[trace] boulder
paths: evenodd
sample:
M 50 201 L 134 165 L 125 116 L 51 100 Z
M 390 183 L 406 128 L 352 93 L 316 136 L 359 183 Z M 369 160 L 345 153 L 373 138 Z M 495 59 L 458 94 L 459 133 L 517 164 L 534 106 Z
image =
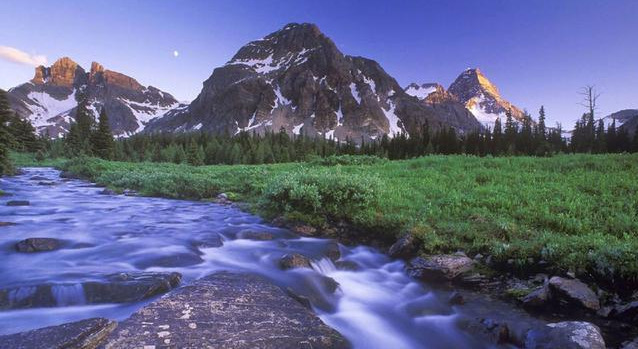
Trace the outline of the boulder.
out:
M 344 260 L 340 260 L 335 262 L 334 263 L 338 270 L 343 270 L 354 271 L 359 270 L 360 268 L 359 264 L 353 261 Z
M 465 303 L 464 297 L 458 291 L 454 291 L 448 298 L 448 303 L 451 305 L 461 305 Z
M 123 303 L 139 301 L 157 295 L 165 293 L 178 286 L 181 281 L 181 274 L 175 272 L 169 273 L 143 272 L 135 273 L 123 273 L 108 275 L 105 281 L 101 281 L 87 282 L 83 283 L 84 292 L 87 303 Z
M 317 229 L 309 225 L 301 224 L 294 224 L 290 229 L 290 230 L 299 235 L 304 236 L 315 236 L 317 232 Z
M 525 340 L 525 349 L 542 349 L 549 348 L 572 349 L 605 349 L 606 346 L 599 328 L 595 325 L 588 322 L 568 321 L 566 322 L 552 323 L 548 324 L 542 328 L 529 331 Z
M 175 291 L 145 306 L 119 325 L 117 329 L 107 338 L 105 348 L 139 348 L 146 347 L 163 348 L 167 347 L 184 348 L 315 348 L 346 348 L 350 345 L 339 333 L 325 325 L 316 315 L 290 298 L 280 289 L 262 277 L 250 274 L 219 272 L 194 282 Z
M 103 190 L 99 192 L 99 194 L 104 195 L 116 195 L 116 192 L 108 188 L 107 188 L 103 189 Z
M 1 222 L 0 220 L 0 227 L 2 227 L 16 225 L 16 223 L 12 222 Z
M 262 231 L 244 230 L 245 231 L 241 231 L 237 234 L 237 238 L 240 239 L 256 240 L 261 241 L 273 240 L 275 236 L 271 233 L 266 231 Z
M 613 317 L 629 322 L 638 323 L 638 301 L 634 301 L 617 307 L 612 311 Z
M 37 181 L 43 181 L 48 180 L 48 178 L 43 176 L 37 175 L 30 177 L 30 180 Z
M 336 241 L 332 240 L 325 246 L 325 247 L 322 252 L 325 256 L 334 262 L 341 258 L 341 253 L 339 245 Z
M 92 318 L 88 319 L 56 326 L 52 326 L 14 334 L 0 336 L 0 348 L 54 349 L 92 349 L 97 348 L 108 335 L 117 327 L 117 323 L 111 320 L 100 318 Z
M 594 292 L 584 283 L 576 279 L 570 279 L 554 276 L 548 282 L 553 298 L 566 305 L 573 305 L 587 309 L 595 312 L 600 309 L 600 303 L 598 298 Z
M 310 259 L 303 255 L 296 253 L 290 253 L 292 254 L 287 254 L 281 257 L 279 264 L 280 268 L 284 270 L 296 268 L 311 268 Z
M 15 247 L 16 251 L 26 253 L 51 251 L 59 249 L 61 245 L 60 241 L 54 238 L 37 238 L 28 238 L 17 243 L 16 243 Z
M 460 328 L 473 335 L 495 345 L 501 345 L 510 342 L 510 331 L 507 323 L 503 323 L 490 319 L 482 319 L 466 319 L 459 324 Z
M 544 285 L 531 292 L 522 299 L 523 306 L 530 308 L 539 308 L 545 306 L 548 302 L 550 297 L 548 285 Z
M 463 255 L 456 254 L 454 255 L 437 255 L 426 257 L 418 257 L 411 260 L 408 267 L 408 272 L 410 276 L 427 281 L 437 281 L 452 280 L 473 269 L 474 264 L 473 260 Z
M 134 190 L 128 189 L 124 189 L 122 193 L 126 196 L 138 196 L 138 192 Z
M 30 204 L 30 202 L 26 200 L 11 200 L 6 203 L 7 206 L 29 206 Z
M 407 259 L 412 257 L 417 250 L 418 246 L 417 239 L 411 234 L 405 234 L 396 241 L 390 248 L 388 254 L 392 258 L 396 258 Z

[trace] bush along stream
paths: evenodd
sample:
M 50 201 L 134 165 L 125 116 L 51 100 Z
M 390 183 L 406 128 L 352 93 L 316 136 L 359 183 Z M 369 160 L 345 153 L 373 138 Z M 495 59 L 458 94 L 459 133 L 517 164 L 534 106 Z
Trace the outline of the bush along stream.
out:
M 432 157 L 407 161 L 386 161 L 372 157 L 363 164 L 348 165 L 349 159 L 341 157 L 316 163 L 254 166 L 225 166 L 195 167 L 167 164 L 136 164 L 80 159 L 62 164 L 66 176 L 85 178 L 108 187 L 104 192 L 209 200 L 222 203 L 241 202 L 239 206 L 266 217 L 282 229 L 304 239 L 332 238 L 351 246 L 361 244 L 372 245 L 388 253 L 387 268 L 411 280 L 421 280 L 427 296 L 438 295 L 437 301 L 454 310 L 436 313 L 447 317 L 427 320 L 428 325 L 447 323 L 444 329 L 460 330 L 451 337 L 472 339 L 459 345 L 471 347 L 491 345 L 542 347 L 563 345 L 571 333 L 587 333 L 590 343 L 598 340 L 596 327 L 574 320 L 591 322 L 599 327 L 610 347 L 619 347 L 636 336 L 636 295 L 631 293 L 635 272 L 630 247 L 636 243 L 627 233 L 620 237 L 592 229 L 588 219 L 579 220 L 580 235 L 570 235 L 575 223 L 570 220 L 578 209 L 594 210 L 606 206 L 624 208 L 636 194 L 636 183 L 621 178 L 637 168 L 636 156 L 577 156 L 560 159 L 481 159 L 470 157 Z M 330 274 L 354 271 L 363 261 L 343 258 L 330 262 L 301 250 L 299 255 L 282 255 L 277 265 L 309 265 L 310 269 L 336 280 L 340 288 L 349 283 Z M 334 322 L 320 311 L 331 312 L 327 305 L 307 295 L 296 295 L 297 299 L 316 310 L 324 322 L 336 329 L 356 348 L 383 342 L 356 342 L 363 333 L 348 327 L 358 323 L 371 323 L 364 317 Z M 630 210 L 623 209 L 597 223 L 604 231 L 636 231 Z M 514 219 L 518 214 L 536 211 L 534 201 L 540 197 L 546 198 L 542 204 L 563 212 L 560 221 L 540 214 Z M 435 339 L 427 340 L 407 333 L 405 341 L 384 344 L 409 347 L 437 347 Z M 433 310 L 414 309 L 429 301 L 421 300 L 406 305 L 393 304 L 409 314 L 409 324 Z M 608 177 L 596 189 L 573 191 L 592 180 L 592 176 Z M 615 191 L 625 188 L 625 198 L 600 196 L 599 191 L 610 187 Z M 561 184 L 546 180 L 544 189 L 533 187 L 542 179 L 549 179 L 558 173 L 562 175 Z M 367 288 L 374 278 L 365 279 L 353 290 Z M 533 317 L 510 307 L 514 303 L 522 305 Z M 524 175 L 513 175 L 513 169 L 526 169 Z M 377 295 L 358 304 L 374 304 Z M 505 189 L 514 181 L 518 182 L 517 190 Z M 463 222 L 456 215 L 461 209 L 465 210 Z M 595 204 L 585 201 L 592 196 L 599 198 Z M 348 303 L 341 297 L 337 304 L 345 307 Z M 386 339 L 401 338 L 398 334 L 386 335 Z M 358 313 L 361 309 L 355 306 L 347 312 Z M 494 212 L 480 210 L 488 204 Z M 501 202 L 487 202 L 487 195 Z M 479 181 L 483 188 L 471 190 Z M 508 302 L 493 301 L 493 295 Z M 509 209 L 508 216 L 497 214 Z M 546 326 L 547 322 L 562 324 Z

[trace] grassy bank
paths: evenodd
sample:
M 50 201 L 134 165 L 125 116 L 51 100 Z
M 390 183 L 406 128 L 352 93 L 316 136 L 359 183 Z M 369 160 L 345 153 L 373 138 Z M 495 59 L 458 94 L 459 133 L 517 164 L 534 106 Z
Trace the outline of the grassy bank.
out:
M 574 271 L 590 277 L 628 281 L 638 278 L 638 155 L 565 155 L 548 158 L 513 157 L 483 158 L 460 156 L 432 156 L 403 161 L 386 161 L 374 158 L 321 160 L 316 162 L 250 166 L 213 166 L 195 167 L 171 164 L 110 162 L 93 159 L 71 161 L 61 166 L 67 170 L 115 189 L 135 189 L 146 195 L 180 198 L 207 199 L 225 191 L 233 199 L 249 202 L 260 213 L 267 216 L 284 213 L 291 219 L 300 219 L 320 226 L 327 219 L 346 219 L 371 234 L 396 236 L 409 230 L 421 238 L 423 253 L 437 253 L 463 250 L 470 255 L 477 253 L 492 255 L 496 263 L 512 269 L 527 270 L 544 260 L 551 268 Z

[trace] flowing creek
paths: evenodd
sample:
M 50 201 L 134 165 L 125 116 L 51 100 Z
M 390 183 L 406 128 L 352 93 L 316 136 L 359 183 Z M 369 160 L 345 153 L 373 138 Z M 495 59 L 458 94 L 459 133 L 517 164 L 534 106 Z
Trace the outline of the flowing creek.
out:
M 12 195 L 0 197 L 0 221 L 13 222 L 17 225 L 0 227 L 0 289 L 12 288 L 10 296 L 18 298 L 33 292 L 34 285 L 50 284 L 57 307 L 0 310 L 0 335 L 94 317 L 105 317 L 121 321 L 151 300 L 121 304 L 86 304 L 82 283 L 98 280 L 109 274 L 140 271 L 177 272 L 183 274 L 182 285 L 219 270 L 246 271 L 261 274 L 280 287 L 308 297 L 314 310 L 325 323 L 339 331 L 357 348 L 486 348 L 495 346 L 461 329 L 460 323 L 479 317 L 505 319 L 514 331 L 543 323 L 506 304 L 477 293 L 465 292 L 466 305 L 449 306 L 450 290 L 438 289 L 410 279 L 404 271 L 404 262 L 391 260 L 375 249 L 364 246 L 347 247 L 340 244 L 341 260 L 359 265 L 357 270 L 340 270 L 325 254 L 336 244 L 332 240 L 300 237 L 287 230 L 271 226 L 259 218 L 231 206 L 211 203 L 116 195 L 100 195 L 101 188 L 84 181 L 61 179 L 57 170 L 46 168 L 26 168 L 22 175 L 0 179 L 0 189 Z M 62 248 L 51 252 L 17 253 L 13 245 L 28 237 L 52 237 L 63 241 Z M 293 251 L 313 258 L 312 269 L 281 270 L 278 266 L 279 258 Z M 273 234 L 272 240 L 253 240 L 244 238 L 251 231 Z M 321 281 L 326 275 L 339 283 L 338 291 L 331 293 Z M 6 206 L 8 200 L 29 200 L 29 206 Z M 206 243 L 220 238 L 224 244 L 219 248 Z

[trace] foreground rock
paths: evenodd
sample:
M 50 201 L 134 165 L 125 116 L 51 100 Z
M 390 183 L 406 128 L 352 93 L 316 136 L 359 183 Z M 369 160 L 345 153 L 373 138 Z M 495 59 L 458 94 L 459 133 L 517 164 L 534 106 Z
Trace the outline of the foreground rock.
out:
M 182 276 L 178 273 L 157 273 L 147 272 L 145 273 L 125 273 L 108 275 L 105 280 L 87 282 L 80 284 L 61 285 L 57 284 L 46 284 L 0 289 L 0 309 L 10 309 L 40 307 L 48 307 L 89 304 L 108 303 L 121 303 L 134 302 L 167 292 L 179 285 Z M 55 295 L 63 294 L 67 297 L 60 298 Z
M 575 305 L 595 312 L 600 309 L 600 305 L 599 300 L 595 293 L 584 283 L 576 279 L 570 279 L 554 276 L 549 281 L 549 287 L 552 293 L 552 297 L 556 299 L 561 303 L 568 305 Z
M 474 263 L 472 259 L 460 254 L 456 255 L 436 255 L 423 258 L 419 257 L 412 259 L 408 268 L 409 275 L 415 278 L 427 281 L 449 281 L 458 277 L 462 274 L 472 270 Z
M 525 349 L 531 349 L 559 348 L 562 349 L 606 349 L 605 343 L 598 327 L 590 323 L 586 322 L 569 321 L 569 322 L 550 323 L 541 329 L 535 330 L 531 330 L 528 334 L 525 341 Z
M 102 318 L 93 318 L 57 326 L 53 326 L 15 334 L 0 336 L 0 348 L 54 349 L 90 349 L 97 348 L 106 336 L 114 330 L 117 324 L 113 321 Z
M 418 249 L 417 240 L 412 234 L 406 234 L 397 240 L 390 248 L 388 254 L 392 258 L 399 258 L 406 259 L 412 257 L 417 250 Z
M 208 276 L 165 296 L 141 309 L 119 325 L 118 329 L 109 336 L 106 343 L 106 349 L 123 348 L 142 348 L 146 346 L 160 348 L 170 347 L 181 348 L 342 348 L 350 347 L 346 340 L 337 332 L 323 324 L 314 314 L 287 296 L 282 290 L 260 277 L 248 274 L 239 274 L 222 272 Z
M 59 240 L 52 238 L 28 238 L 19 242 L 15 246 L 16 251 L 26 253 L 39 252 L 43 252 L 56 250 L 60 248 L 61 244 Z

